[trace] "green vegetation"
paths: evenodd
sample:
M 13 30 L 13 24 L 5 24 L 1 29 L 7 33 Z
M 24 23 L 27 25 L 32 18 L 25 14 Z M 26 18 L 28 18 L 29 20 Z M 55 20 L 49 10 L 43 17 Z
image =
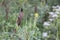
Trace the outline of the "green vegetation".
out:
M 59 7 L 60 8 L 59 4 L 60 6 L 60 0 L 0 0 L 0 40 L 59 40 L 60 38 L 60 10 Z M 20 11 L 21 8 L 23 8 L 24 16 L 24 18 L 23 18 L 20 26 L 17 25 L 17 22 Z M 52 17 L 53 21 L 51 21 L 51 19 L 49 15 L 51 15 L 51 13 L 53 14 L 56 16 L 52 16 L 53 18 Z M 48 22 L 47 26 L 46 24 L 45 26 L 46 22 Z M 55 15 L 55 14 L 53 13 L 59 13 Z M 58 8 L 54 8 L 57 7 L 58 4 Z M 36 10 L 35 8 L 36 6 Z

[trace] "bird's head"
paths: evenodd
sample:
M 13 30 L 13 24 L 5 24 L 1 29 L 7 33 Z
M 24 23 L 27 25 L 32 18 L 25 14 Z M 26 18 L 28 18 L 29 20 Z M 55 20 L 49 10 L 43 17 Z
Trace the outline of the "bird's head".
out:
M 21 12 L 23 12 L 23 8 L 21 8 Z

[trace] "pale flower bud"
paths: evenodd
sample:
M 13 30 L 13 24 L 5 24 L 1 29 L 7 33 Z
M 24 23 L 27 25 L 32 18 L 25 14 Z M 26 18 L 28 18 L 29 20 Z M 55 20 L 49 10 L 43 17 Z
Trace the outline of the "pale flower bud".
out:
M 43 35 L 41 36 L 46 37 L 48 36 L 48 33 L 47 32 L 43 32 Z

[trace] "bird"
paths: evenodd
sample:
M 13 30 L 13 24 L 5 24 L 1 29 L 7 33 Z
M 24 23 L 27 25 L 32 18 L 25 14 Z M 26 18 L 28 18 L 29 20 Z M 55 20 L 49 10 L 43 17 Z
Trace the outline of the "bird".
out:
M 17 23 L 18 26 L 22 24 L 21 23 L 23 19 L 24 15 L 23 8 L 21 8 L 18 18 Z
M 21 23 L 23 19 L 24 15 L 23 9 L 22 7 L 19 13 L 19 15 L 17 19 L 17 24 L 18 26 L 22 24 Z M 14 30 L 15 34 L 16 32 L 16 27 Z

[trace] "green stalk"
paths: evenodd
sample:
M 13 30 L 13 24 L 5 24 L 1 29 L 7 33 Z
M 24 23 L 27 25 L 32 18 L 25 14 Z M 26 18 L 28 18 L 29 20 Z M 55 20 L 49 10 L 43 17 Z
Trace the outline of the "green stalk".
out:
M 35 17 L 34 24 L 34 28 L 36 25 L 36 19 Z
M 6 32 L 8 32 L 8 27 L 6 25 Z
M 32 18 L 30 18 L 29 27 L 32 27 Z
M 34 29 L 36 27 L 36 23 L 38 18 L 35 18 L 34 21 Z
M 4 27 L 3 25 L 2 30 L 3 28 L 3 32 L 5 32 Z
M 57 35 L 56 40 L 59 40 L 58 35 L 58 25 L 57 21 L 58 17 L 56 20 L 56 21 L 57 33 L 56 37 Z
M 25 33 L 26 40 L 28 40 L 28 36 L 27 27 L 26 30 L 26 35 Z

